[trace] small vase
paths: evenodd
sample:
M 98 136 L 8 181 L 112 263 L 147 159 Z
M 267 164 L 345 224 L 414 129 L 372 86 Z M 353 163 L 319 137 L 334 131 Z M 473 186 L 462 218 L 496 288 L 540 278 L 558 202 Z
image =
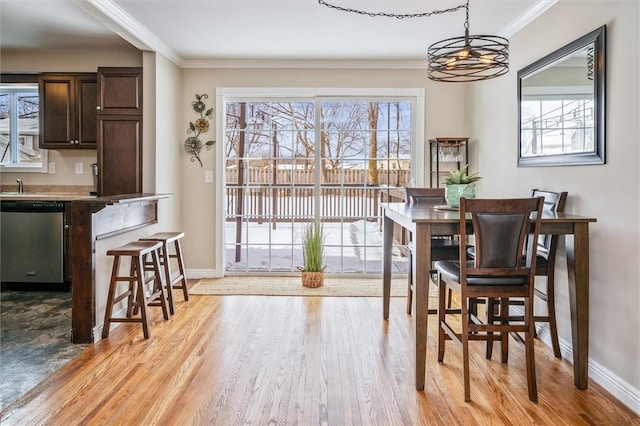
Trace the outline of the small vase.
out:
M 470 183 L 468 184 L 446 184 L 445 189 L 445 197 L 448 205 L 452 207 L 459 208 L 459 201 L 460 197 L 471 198 L 476 198 L 476 183 Z

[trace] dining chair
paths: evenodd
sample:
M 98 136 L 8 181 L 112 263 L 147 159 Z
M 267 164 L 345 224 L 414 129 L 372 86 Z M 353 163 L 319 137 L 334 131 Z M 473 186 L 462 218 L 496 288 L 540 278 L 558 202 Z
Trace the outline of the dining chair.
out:
M 441 205 L 446 204 L 445 193 L 445 188 L 425 188 L 405 187 L 405 204 L 418 204 Z M 431 242 L 431 256 L 432 262 L 439 260 L 457 260 L 459 257 L 459 242 L 451 235 L 437 235 L 432 237 Z M 411 314 L 412 309 L 413 291 L 413 284 L 414 280 L 412 264 L 413 258 L 413 240 L 414 236 L 409 233 L 409 242 L 407 246 L 407 254 L 409 267 L 408 280 L 407 305 L 406 310 L 407 314 Z M 430 275 L 435 274 L 435 271 L 430 264 Z M 436 314 L 435 310 L 430 310 L 429 314 Z
M 535 373 L 533 304 L 537 247 L 543 203 L 543 197 L 516 199 L 460 199 L 460 236 L 462 241 L 467 237 L 466 216 L 470 215 L 475 241 L 475 258 L 466 262 L 466 249 L 460 246 L 460 261 L 443 260 L 435 262 L 435 267 L 438 272 L 438 362 L 443 363 L 446 340 L 453 340 L 462 345 L 464 394 L 465 401 L 470 401 L 469 354 L 469 340 L 500 341 L 502 350 L 502 363 L 507 361 L 508 342 L 509 332 L 524 332 L 526 370 L 529 399 L 537 403 L 537 390 Z M 501 307 L 499 323 L 483 321 L 469 309 L 471 300 L 480 298 L 497 300 Z M 524 302 L 523 322 L 510 323 L 508 313 L 509 300 L 514 297 L 522 298 Z M 460 309 L 447 309 L 445 290 L 449 289 L 460 294 Z M 460 315 L 459 327 L 454 328 L 448 318 L 452 315 Z
M 536 287 L 533 294 L 546 304 L 546 315 L 534 315 L 534 323 L 549 323 L 549 329 L 554 357 L 561 358 L 557 327 L 555 308 L 555 261 L 559 235 L 547 235 L 543 234 L 538 237 L 537 243 L 536 276 L 546 277 L 545 287 Z M 567 192 L 555 192 L 537 189 L 531 190 L 531 197 L 544 197 L 543 212 L 563 212 L 567 197 Z M 497 316 L 497 305 L 489 298 L 487 312 Z M 510 309 L 509 321 L 523 321 L 522 313 L 515 313 Z M 522 306 L 523 301 L 518 299 L 511 299 L 508 306 Z M 492 357 L 492 346 L 489 341 L 487 349 L 487 359 Z M 473 249 L 468 249 L 468 257 L 473 257 Z M 520 338 L 515 333 L 513 337 Z M 537 332 L 533 335 L 538 337 Z

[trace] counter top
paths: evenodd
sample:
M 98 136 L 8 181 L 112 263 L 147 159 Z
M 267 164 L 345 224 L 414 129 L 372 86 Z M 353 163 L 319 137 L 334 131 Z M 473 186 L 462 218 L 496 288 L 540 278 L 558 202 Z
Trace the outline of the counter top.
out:
M 112 204 L 126 203 L 147 200 L 156 200 L 170 197 L 172 194 L 139 193 L 135 194 L 127 194 L 99 197 L 86 194 L 53 192 L 51 193 L 22 193 L 6 192 L 0 194 L 0 200 L 19 201 L 49 201 L 80 202 L 91 203 Z
M 4 193 L 0 193 L 0 200 L 23 201 L 72 201 L 88 199 L 95 199 L 98 197 L 87 194 L 67 193 L 22 193 L 6 192 Z
M 72 201 L 80 199 L 85 199 L 96 198 L 90 194 L 93 189 L 93 185 L 46 185 L 28 184 L 24 185 L 24 193 L 18 193 L 19 185 L 11 184 L 2 184 L 0 187 L 0 200 L 33 201 Z
M 136 202 L 141 201 L 158 200 L 164 198 L 168 198 L 173 194 L 165 193 L 135 193 L 131 194 L 125 194 L 108 196 L 79 198 L 72 201 L 76 201 L 82 203 L 114 204 L 119 204 Z

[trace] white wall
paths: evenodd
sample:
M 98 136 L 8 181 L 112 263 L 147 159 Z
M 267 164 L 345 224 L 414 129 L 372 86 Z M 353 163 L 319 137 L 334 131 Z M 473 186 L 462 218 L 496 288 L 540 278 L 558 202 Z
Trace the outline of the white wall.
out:
M 266 69 L 184 69 L 183 74 L 182 126 L 182 141 L 186 140 L 188 123 L 195 119 L 196 115 L 191 106 L 195 94 L 208 93 L 207 107 L 215 106 L 216 88 L 261 87 L 344 88 L 425 88 L 425 138 L 466 135 L 468 131 L 464 114 L 465 86 L 435 84 L 426 79 L 426 70 L 352 70 Z M 209 151 L 203 149 L 201 155 L 203 167 L 190 161 L 190 156 L 182 149 L 184 208 L 183 230 L 190 237 L 185 239 L 184 252 L 188 270 L 195 271 L 192 276 L 212 274 L 216 271 L 220 271 L 222 266 L 215 264 L 215 242 L 214 217 L 224 214 L 223 206 L 215 206 L 215 192 L 217 184 L 204 184 L 204 170 L 216 170 L 215 148 Z M 213 137 L 215 129 L 213 125 L 205 137 Z
M 183 164 L 180 157 L 182 147 L 181 136 L 184 127 L 181 120 L 182 84 L 182 70 L 163 56 L 155 53 L 145 52 L 145 75 L 152 72 L 153 65 L 155 97 L 145 97 L 145 102 L 149 99 L 149 105 L 145 104 L 151 112 L 151 117 L 144 116 L 145 152 L 143 170 L 146 176 L 143 180 L 145 192 L 172 194 L 170 199 L 161 202 L 160 219 L 163 223 L 166 231 L 182 229 L 182 209 L 183 201 L 182 180 Z
M 472 128 L 471 134 L 478 139 L 477 152 L 478 169 L 484 178 L 479 184 L 479 196 L 488 197 L 528 195 L 532 188 L 569 191 L 566 211 L 582 215 L 596 217 L 598 221 L 590 226 L 590 378 L 599 382 L 629 406 L 640 412 L 640 262 L 640 195 L 638 187 L 640 180 L 639 119 L 640 115 L 639 54 L 639 3 L 635 1 L 578 1 L 562 0 L 510 39 L 510 71 L 506 76 L 473 85 L 470 93 Z M 517 128 L 516 75 L 518 70 L 604 24 L 607 24 L 606 149 L 606 165 L 517 168 Z M 571 340 L 566 268 L 562 251 L 556 275 L 560 337 L 568 346 Z

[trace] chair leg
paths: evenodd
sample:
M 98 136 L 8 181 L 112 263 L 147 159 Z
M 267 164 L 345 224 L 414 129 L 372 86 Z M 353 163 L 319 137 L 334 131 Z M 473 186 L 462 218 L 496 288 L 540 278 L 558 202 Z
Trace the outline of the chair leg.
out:
M 160 250 L 160 255 L 159 260 L 160 264 L 163 268 L 165 284 L 165 288 L 167 293 L 168 305 L 170 314 L 173 315 L 175 314 L 175 308 L 173 291 L 171 281 L 171 274 L 169 262 L 170 261 L 167 244 L 163 244 Z
M 554 277 L 553 272 L 551 272 L 547 278 L 547 308 L 549 323 L 551 338 L 552 345 L 555 358 L 562 358 L 560 349 L 555 310 L 555 300 Z
M 410 315 L 412 311 L 413 287 L 413 272 L 414 274 L 412 263 L 412 257 L 411 250 L 408 250 L 408 256 L 407 254 L 409 267 L 407 282 L 408 280 L 407 296 L 406 313 Z
M 509 322 L 509 298 L 500 298 L 500 316 L 502 325 L 507 325 Z M 509 332 L 501 332 L 501 363 L 508 363 L 508 352 L 509 336 Z
M 525 349 L 526 367 L 529 399 L 533 402 L 538 402 L 536 376 L 534 350 L 533 332 L 535 328 L 533 320 L 533 301 L 527 301 L 525 307 L 525 320 L 528 325 L 528 332 L 525 332 Z
M 461 305 L 461 313 L 462 311 L 461 319 L 462 327 L 461 338 L 463 362 L 464 398 L 465 402 L 469 402 L 471 400 L 470 396 L 469 357 L 469 333 L 468 329 L 469 321 L 468 299 L 466 300 L 462 300 Z
M 444 290 L 447 289 L 447 286 L 443 280 L 439 279 L 438 282 L 438 307 L 437 311 L 438 317 L 438 356 L 437 358 L 439 363 L 443 362 L 445 350 L 445 332 L 442 325 L 445 321 L 446 317 L 445 294 Z
M 183 254 L 182 253 L 180 239 L 176 239 L 174 243 L 175 251 L 175 256 L 177 260 L 178 264 L 178 270 L 181 277 L 181 284 L 178 288 L 182 287 L 184 299 L 186 301 L 190 300 L 189 299 L 189 295 L 185 269 L 184 262 Z M 167 253 L 169 258 L 172 256 Z M 172 286 L 172 283 L 167 284 Z
M 155 276 L 154 279 L 154 288 L 153 293 L 159 292 L 160 304 L 163 312 L 163 316 L 165 320 L 169 320 L 169 309 L 167 305 L 171 303 L 168 299 L 167 295 L 165 292 L 164 278 L 163 273 L 160 269 L 160 263 L 158 251 L 154 251 L 151 253 L 153 266 Z
M 115 256 L 113 263 L 109 289 L 108 294 L 107 303 L 105 313 L 105 318 L 103 326 L 102 337 L 104 338 L 108 338 L 110 330 L 110 325 L 116 288 L 116 279 L 118 275 L 120 262 L 120 256 Z
M 147 302 L 144 279 L 144 268 L 142 256 L 134 256 L 131 262 L 135 262 L 137 287 L 137 305 L 140 309 L 144 339 L 150 339 L 150 322 L 147 313 Z
M 496 320 L 496 300 L 493 298 L 487 298 L 486 305 L 486 324 L 494 324 Z M 493 332 L 489 331 L 487 333 L 488 338 L 486 342 L 486 350 L 485 357 L 488 361 L 492 358 L 493 350 Z M 475 311 L 474 314 L 477 314 L 477 299 L 473 299 Z
M 136 305 L 137 295 L 137 286 L 134 280 L 129 280 L 129 287 L 130 293 L 128 296 L 127 303 L 127 307 L 126 318 L 132 318 L 132 316 L 138 312 L 138 305 Z M 135 277 L 135 262 L 130 258 L 129 277 Z

